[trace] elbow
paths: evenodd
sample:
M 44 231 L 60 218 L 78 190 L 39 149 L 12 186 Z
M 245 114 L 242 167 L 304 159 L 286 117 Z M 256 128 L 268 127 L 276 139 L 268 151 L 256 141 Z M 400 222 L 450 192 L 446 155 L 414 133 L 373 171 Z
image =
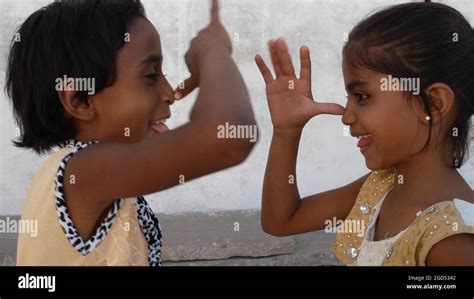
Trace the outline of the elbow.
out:
M 217 124 L 217 141 L 222 153 L 227 159 L 230 166 L 234 166 L 240 164 L 246 160 L 246 159 L 251 153 L 257 142 L 258 132 L 257 126 L 253 120 L 249 121 L 239 120 L 221 122 L 220 124 Z
M 227 149 L 230 155 L 230 159 L 229 159 L 232 165 L 236 165 L 240 164 L 245 161 L 252 151 L 256 143 L 252 143 L 247 140 L 241 140 L 237 142 L 235 142 Z
M 264 232 L 272 236 L 279 237 L 284 237 L 289 235 L 283 231 L 284 230 L 278 228 L 273 225 L 270 225 L 262 221 L 261 222 L 261 227 Z

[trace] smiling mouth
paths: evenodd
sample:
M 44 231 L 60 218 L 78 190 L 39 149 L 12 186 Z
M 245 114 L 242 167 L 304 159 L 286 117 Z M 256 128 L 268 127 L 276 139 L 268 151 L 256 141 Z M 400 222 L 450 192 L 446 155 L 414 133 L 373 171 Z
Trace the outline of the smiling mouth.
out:
M 373 141 L 372 135 L 368 134 L 369 135 L 362 135 L 357 137 L 359 141 L 358 140 L 357 146 L 360 148 L 361 152 L 364 152 L 372 145 Z

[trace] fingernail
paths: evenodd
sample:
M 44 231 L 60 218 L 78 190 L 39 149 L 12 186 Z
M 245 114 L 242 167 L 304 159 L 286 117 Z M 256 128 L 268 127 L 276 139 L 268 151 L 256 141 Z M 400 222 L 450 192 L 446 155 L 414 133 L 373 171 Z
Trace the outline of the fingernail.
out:
M 174 95 L 175 100 L 177 100 L 181 99 L 182 95 L 180 92 L 176 92 Z

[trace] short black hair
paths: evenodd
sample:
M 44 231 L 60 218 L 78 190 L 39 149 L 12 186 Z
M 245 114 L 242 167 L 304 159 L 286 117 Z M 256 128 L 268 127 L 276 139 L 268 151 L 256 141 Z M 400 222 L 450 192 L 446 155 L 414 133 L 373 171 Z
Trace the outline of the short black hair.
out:
M 474 112 L 474 32 L 470 24 L 460 12 L 453 8 L 439 3 L 408 3 L 388 7 L 366 18 L 354 27 L 343 50 L 343 56 L 345 61 L 354 66 L 364 66 L 375 71 L 393 75 L 400 78 L 405 77 L 420 78 L 420 94 L 418 98 L 422 101 L 425 111 L 430 118 L 429 122 L 430 130 L 423 151 L 430 141 L 432 124 L 432 108 L 433 104 L 432 100 L 425 92 L 426 88 L 437 82 L 445 83 L 453 90 L 455 97 L 454 107 L 456 112 L 456 118 L 452 128 L 457 128 L 457 134 L 452 136 L 454 145 L 453 162 L 453 168 L 459 168 L 468 156 L 469 135 L 471 127 L 471 118 Z
M 116 78 L 116 58 L 118 50 L 125 45 L 128 27 L 132 19 L 145 16 L 144 8 L 138 0 L 64 0 L 53 2 L 30 15 L 14 35 L 19 37 L 19 41 L 14 37 L 11 44 L 7 68 L 5 89 L 12 102 L 15 119 L 20 129 L 20 139 L 12 142 L 18 147 L 29 148 L 38 153 L 49 152 L 52 147 L 59 145 L 65 140 L 74 138 L 76 130 L 72 119 L 67 117 L 55 87 L 55 80 L 64 76 L 75 78 L 95 78 L 95 93 L 114 83 Z M 87 91 L 75 91 L 79 100 L 87 100 Z

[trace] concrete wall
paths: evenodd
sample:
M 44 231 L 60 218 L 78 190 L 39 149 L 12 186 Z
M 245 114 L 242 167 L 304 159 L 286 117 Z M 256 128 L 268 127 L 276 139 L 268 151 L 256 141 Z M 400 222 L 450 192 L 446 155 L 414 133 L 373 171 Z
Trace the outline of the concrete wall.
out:
M 312 51 L 314 79 L 313 86 L 315 97 L 322 101 L 332 101 L 345 105 L 345 96 L 341 66 L 341 52 L 344 37 L 360 19 L 376 9 L 390 4 L 401 3 L 406 1 L 377 1 L 257 0 L 222 0 L 221 17 L 234 41 L 234 56 L 248 86 L 260 128 L 259 143 L 245 164 L 147 197 L 157 213 L 210 212 L 217 210 L 259 209 L 263 176 L 271 135 L 271 122 L 265 99 L 263 81 L 252 59 L 256 53 L 265 53 L 264 57 L 268 58 L 266 47 L 267 39 L 282 36 L 288 40 L 292 54 L 296 55 L 300 44 L 308 45 Z M 328 116 L 318 116 L 307 125 L 299 152 L 298 176 L 301 195 L 305 195 L 319 192 L 341 186 L 367 173 L 363 158 L 355 144 L 355 138 L 343 136 L 343 125 L 340 117 Z M 171 84 L 175 85 L 188 76 L 183 57 L 191 39 L 209 20 L 208 0 L 162 0 L 144 2 L 149 19 L 155 24 L 161 34 L 164 56 L 164 70 Z M 19 214 L 28 185 L 37 168 L 44 159 L 30 152 L 13 147 L 11 141 L 15 133 L 15 126 L 6 96 L 2 92 L 0 101 L 0 214 Z M 26 1 L 11 0 L 1 1 L 0 22 L 0 86 L 3 91 L 6 60 L 9 42 L 15 30 L 30 14 L 50 1 Z M 173 117 L 169 124 L 172 129 L 186 122 L 196 94 L 172 107 Z M 474 25 L 474 7 L 470 0 L 460 1 L 441 1 L 459 9 Z M 461 170 L 461 174 L 474 188 L 474 159 L 470 159 Z

